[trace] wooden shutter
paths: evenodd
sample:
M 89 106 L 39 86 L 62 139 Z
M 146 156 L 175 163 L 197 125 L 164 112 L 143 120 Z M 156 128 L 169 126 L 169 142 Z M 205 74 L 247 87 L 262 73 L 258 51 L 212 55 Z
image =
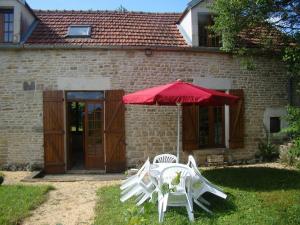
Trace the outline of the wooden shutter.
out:
M 193 105 L 191 106 L 183 106 L 182 119 L 183 123 L 182 128 L 182 137 L 183 151 L 190 151 L 198 149 L 198 112 L 199 106 Z
M 106 167 L 106 171 L 114 173 L 115 172 L 124 172 L 126 168 L 126 158 L 125 135 L 125 108 L 121 98 L 125 95 L 123 90 L 109 90 L 111 91 L 106 91 L 105 96 L 105 120 L 104 135 L 105 139 Z
M 4 13 L 1 13 L 0 11 L 0 43 L 4 42 Z
M 230 94 L 240 97 L 239 101 L 234 105 L 230 106 L 230 129 L 229 134 L 230 132 L 229 146 L 231 149 L 242 148 L 244 147 L 244 94 L 243 90 L 237 89 L 239 90 L 230 90 Z
M 44 131 L 44 163 L 46 173 L 54 174 L 65 173 L 65 164 L 64 133 L 65 135 L 64 128 L 64 108 L 63 110 L 64 104 L 63 91 L 45 91 L 43 94 L 43 109 Z

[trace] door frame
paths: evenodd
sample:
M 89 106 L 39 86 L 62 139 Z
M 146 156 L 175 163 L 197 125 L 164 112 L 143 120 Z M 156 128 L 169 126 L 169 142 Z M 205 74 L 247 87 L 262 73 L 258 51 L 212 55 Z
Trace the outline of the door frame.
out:
M 64 90 L 64 100 L 65 98 L 64 105 L 65 103 L 64 110 L 64 115 L 65 121 L 64 123 L 66 132 L 65 133 L 65 163 L 66 171 L 67 171 L 71 170 L 70 165 L 69 159 L 70 155 L 69 136 L 68 121 L 69 123 L 68 112 L 68 103 L 71 102 L 82 102 L 86 104 L 86 102 L 93 102 L 97 103 L 101 102 L 103 105 L 103 129 L 105 126 L 105 90 Z M 76 99 L 76 101 L 67 99 L 67 93 L 70 92 L 103 92 L 104 94 L 104 99 L 102 100 L 92 100 L 80 99 Z M 103 130 L 103 141 L 104 161 L 104 170 L 106 173 L 106 152 L 105 147 L 104 128 Z M 85 160 L 85 151 L 84 153 L 84 162 Z M 86 121 L 84 121 L 85 127 L 86 125 Z M 84 131 L 84 137 L 85 135 L 85 129 Z M 85 167 L 84 170 L 88 170 Z M 85 150 L 85 145 L 84 147 L 84 152 Z M 98 170 L 101 171 L 103 170 Z

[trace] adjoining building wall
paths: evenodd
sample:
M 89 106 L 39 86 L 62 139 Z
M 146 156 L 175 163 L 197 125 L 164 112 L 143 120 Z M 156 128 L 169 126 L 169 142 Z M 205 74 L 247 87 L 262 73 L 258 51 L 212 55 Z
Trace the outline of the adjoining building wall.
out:
M 245 148 L 232 150 L 217 149 L 211 150 L 198 150 L 193 153 L 203 161 L 208 153 L 230 153 L 234 159 L 248 159 L 254 156 L 259 139 L 264 136 L 263 122 L 265 110 L 269 108 L 284 107 L 288 102 L 288 94 L 287 90 L 288 80 L 284 67 L 279 62 L 264 58 L 256 58 L 256 70 L 252 71 L 242 70 L 238 59 L 225 54 L 195 52 L 153 51 L 152 56 L 146 56 L 144 50 L 26 50 L 14 50 L 0 51 L 0 165 L 9 163 L 18 164 L 32 163 L 43 164 L 43 109 L 42 94 L 43 90 L 56 90 L 64 87 L 65 82 L 85 79 L 100 82 L 103 78 L 103 85 L 99 85 L 99 89 L 124 89 L 127 93 L 181 79 L 195 82 L 212 78 L 216 86 L 222 79 L 234 89 L 244 89 L 245 97 Z M 172 107 L 142 106 L 126 106 L 126 128 L 127 158 L 128 166 L 133 166 L 138 162 L 154 155 L 165 152 L 176 153 L 177 118 L 176 109 Z M 89 86 L 89 81 L 84 84 Z

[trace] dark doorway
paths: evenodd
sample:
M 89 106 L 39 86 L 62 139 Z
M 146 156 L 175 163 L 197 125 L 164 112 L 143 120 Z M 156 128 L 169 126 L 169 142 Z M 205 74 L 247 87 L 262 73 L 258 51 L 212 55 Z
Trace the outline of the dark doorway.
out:
M 104 146 L 103 142 L 104 128 L 104 114 L 103 112 L 104 106 L 103 102 L 104 96 L 103 92 L 67 92 L 67 144 L 68 150 L 67 157 L 68 161 L 67 166 L 68 170 L 104 170 Z
M 69 169 L 75 169 L 80 170 L 84 169 L 84 119 L 85 103 L 83 102 L 69 102 L 67 103 L 68 121 L 68 144 L 69 152 L 68 156 L 69 166 L 68 164 Z

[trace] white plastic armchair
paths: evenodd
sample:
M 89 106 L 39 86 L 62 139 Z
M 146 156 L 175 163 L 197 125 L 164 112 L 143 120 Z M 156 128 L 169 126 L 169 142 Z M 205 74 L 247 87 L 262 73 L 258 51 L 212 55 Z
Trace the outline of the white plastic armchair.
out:
M 152 193 L 155 191 L 156 187 L 150 178 L 149 171 L 150 166 L 150 162 L 151 161 L 147 160 L 143 167 L 136 176 L 136 177 L 129 181 L 128 182 L 127 184 L 131 184 L 126 188 L 125 189 L 123 185 L 123 190 L 121 194 L 121 199 L 120 197 L 121 202 L 124 202 L 131 198 L 131 197 L 136 196 L 137 198 L 137 204 L 138 206 L 142 204 L 150 198 L 152 197 Z M 121 185 L 121 189 L 122 191 L 122 187 Z
M 149 157 L 146 161 L 138 171 L 136 174 L 130 177 L 123 181 L 122 180 L 122 184 L 120 188 L 122 190 L 124 190 L 130 187 L 131 186 L 136 184 L 138 180 L 138 178 L 143 171 L 150 165 L 150 162 Z
M 175 186 L 175 190 L 165 194 L 160 191 L 158 193 L 158 203 L 159 223 L 163 222 L 164 218 L 164 213 L 166 212 L 167 206 L 176 207 L 186 207 L 186 208 L 190 221 L 194 221 L 193 206 L 192 198 L 190 190 L 190 183 L 189 181 L 192 175 L 191 174 L 192 171 L 187 166 L 183 165 L 175 164 L 174 166 L 168 167 L 164 169 L 161 173 L 159 181 L 159 187 L 162 187 L 162 185 L 168 184 L 171 190 Z M 179 183 L 178 185 L 173 185 L 172 182 L 179 172 L 181 173 Z
M 177 163 L 177 157 L 171 154 L 160 154 L 162 155 L 158 155 L 154 157 L 153 164 L 162 163 Z
M 222 192 L 224 191 L 219 187 L 215 185 L 208 180 L 203 176 L 199 170 L 195 160 L 193 156 L 190 155 L 188 159 L 188 163 L 187 165 L 191 168 L 192 168 L 195 173 L 199 178 L 203 182 L 204 182 L 214 188 Z
M 213 213 L 205 207 L 202 203 L 207 204 L 205 205 L 210 205 L 210 203 L 205 200 L 202 196 L 204 193 L 209 192 L 215 195 L 224 199 L 226 199 L 227 195 L 218 187 L 210 182 L 204 177 L 203 177 L 196 164 L 195 160 L 193 156 L 189 156 L 189 160 L 188 165 L 194 172 L 196 176 L 193 180 L 192 189 L 192 194 L 194 202 L 203 209 L 209 213 Z M 197 181 L 199 184 L 200 182 L 200 187 L 195 188 Z

